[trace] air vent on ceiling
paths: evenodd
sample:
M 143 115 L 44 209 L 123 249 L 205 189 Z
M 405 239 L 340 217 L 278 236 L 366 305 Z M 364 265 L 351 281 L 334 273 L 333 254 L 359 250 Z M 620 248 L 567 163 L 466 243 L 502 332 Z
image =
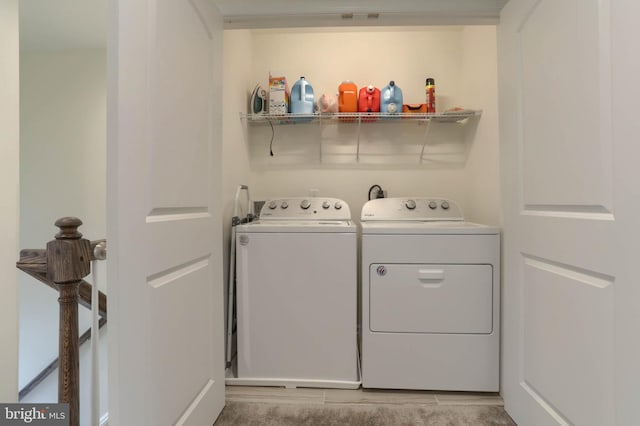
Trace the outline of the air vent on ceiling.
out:
M 372 13 L 362 14 L 346 13 L 342 13 L 341 15 L 341 19 L 345 20 L 362 19 L 377 19 L 381 16 L 380 15 L 379 13 Z

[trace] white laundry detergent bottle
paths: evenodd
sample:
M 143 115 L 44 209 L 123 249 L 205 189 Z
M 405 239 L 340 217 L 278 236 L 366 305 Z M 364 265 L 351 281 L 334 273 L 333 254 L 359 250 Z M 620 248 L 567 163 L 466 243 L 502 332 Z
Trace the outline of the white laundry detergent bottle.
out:
M 381 113 L 394 114 L 402 112 L 403 101 L 403 97 L 402 90 L 397 86 L 393 80 L 381 90 L 381 100 L 380 111 Z
M 290 98 L 290 112 L 293 114 L 313 114 L 315 101 L 314 98 L 314 90 L 310 83 L 306 81 L 304 76 L 303 76 L 293 85 Z

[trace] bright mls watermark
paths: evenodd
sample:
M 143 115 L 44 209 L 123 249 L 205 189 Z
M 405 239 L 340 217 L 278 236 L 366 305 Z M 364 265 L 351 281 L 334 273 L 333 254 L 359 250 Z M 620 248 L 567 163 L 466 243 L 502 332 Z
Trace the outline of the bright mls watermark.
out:
M 65 403 L 63 404 L 4 404 L 0 403 L 0 426 L 28 425 L 41 426 L 69 426 L 69 405 Z

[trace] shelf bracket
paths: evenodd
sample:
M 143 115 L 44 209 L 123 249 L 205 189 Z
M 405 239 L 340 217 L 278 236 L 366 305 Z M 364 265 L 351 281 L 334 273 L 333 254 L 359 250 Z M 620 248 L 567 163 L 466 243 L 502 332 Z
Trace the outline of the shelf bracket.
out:
M 419 163 L 422 164 L 424 159 L 424 153 L 427 143 L 428 139 L 428 135 L 431 125 L 432 119 L 427 119 L 425 125 L 425 130 L 424 139 L 419 159 Z
M 323 155 L 323 139 L 324 138 L 320 137 L 319 146 L 319 162 L 322 163 Z M 322 135 L 322 124 L 323 126 L 322 120 L 323 118 L 321 114 L 319 114 L 319 117 L 317 121 L 319 128 L 320 135 Z
M 361 127 L 362 117 L 359 113 L 358 118 L 358 125 L 357 134 L 356 153 L 356 162 L 359 162 L 360 142 Z

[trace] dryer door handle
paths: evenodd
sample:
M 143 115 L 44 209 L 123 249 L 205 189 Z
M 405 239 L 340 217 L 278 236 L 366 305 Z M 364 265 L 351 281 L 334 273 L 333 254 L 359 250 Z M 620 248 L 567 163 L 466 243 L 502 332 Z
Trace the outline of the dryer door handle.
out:
M 428 284 L 422 284 L 423 287 L 437 287 L 441 286 L 444 279 L 444 270 L 440 269 L 420 269 L 418 272 L 418 279 L 421 281 L 428 281 L 432 283 Z M 432 282 L 440 282 L 437 284 Z

